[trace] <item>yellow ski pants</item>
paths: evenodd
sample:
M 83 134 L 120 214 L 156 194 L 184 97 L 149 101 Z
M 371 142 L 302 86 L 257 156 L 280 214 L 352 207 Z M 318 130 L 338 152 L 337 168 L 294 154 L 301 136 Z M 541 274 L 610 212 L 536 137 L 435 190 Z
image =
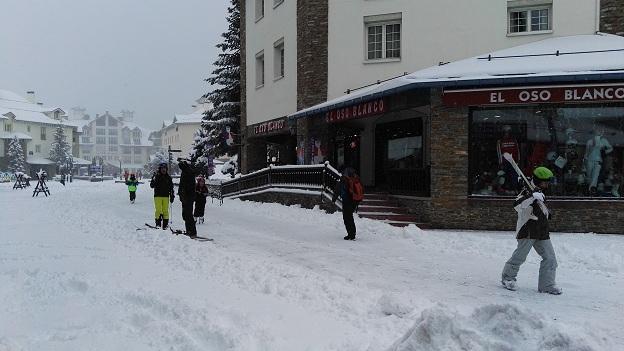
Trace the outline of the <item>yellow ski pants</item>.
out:
M 169 197 L 154 197 L 155 213 L 155 217 L 153 218 L 157 219 L 160 218 L 161 214 L 163 219 L 169 219 Z

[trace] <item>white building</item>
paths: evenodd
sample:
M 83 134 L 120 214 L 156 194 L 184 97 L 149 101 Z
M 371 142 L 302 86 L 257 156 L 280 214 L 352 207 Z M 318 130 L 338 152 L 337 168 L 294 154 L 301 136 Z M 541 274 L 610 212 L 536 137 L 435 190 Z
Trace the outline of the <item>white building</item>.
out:
M 46 106 L 36 101 L 34 92 L 28 92 L 26 97 L 6 90 L 0 90 L 0 123 L 3 127 L 0 131 L 0 169 L 5 169 L 8 161 L 6 155 L 10 141 L 15 136 L 21 141 L 23 149 L 26 155 L 27 171 L 32 175 L 41 168 L 45 169 L 52 176 L 56 170 L 54 162 L 48 159 L 51 147 L 54 140 L 54 133 L 59 124 L 63 124 L 65 136 L 72 145 L 72 152 L 74 157 L 78 157 L 78 140 L 79 132 L 77 126 L 67 119 L 66 113 L 61 107 Z
M 211 108 L 211 104 L 207 102 L 203 97 L 195 101 L 194 110 L 188 114 L 175 114 L 173 120 L 163 121 L 162 127 L 160 131 L 160 140 L 162 149 L 165 150 L 171 149 L 176 150 L 181 150 L 178 157 L 186 157 L 192 151 L 195 133 L 201 126 L 202 119 L 205 112 Z
M 595 33 L 599 29 L 600 0 L 483 0 L 465 1 L 447 0 L 321 1 L 245 0 L 243 9 L 242 52 L 244 89 L 242 118 L 245 137 L 242 163 L 243 171 L 264 167 L 267 152 L 279 145 L 283 163 L 293 163 L 295 146 L 294 127 L 287 124 L 284 117 L 304 108 L 342 95 L 355 89 L 433 65 L 553 37 Z M 307 141 L 295 147 L 308 163 L 316 141 Z M 299 134 L 305 126 L 298 125 L 296 129 Z

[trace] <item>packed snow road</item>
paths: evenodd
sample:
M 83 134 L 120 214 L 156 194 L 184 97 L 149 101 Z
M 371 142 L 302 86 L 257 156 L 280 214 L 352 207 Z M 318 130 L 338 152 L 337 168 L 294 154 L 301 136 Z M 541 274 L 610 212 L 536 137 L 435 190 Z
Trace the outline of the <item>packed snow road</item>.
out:
M 147 184 L 139 185 L 136 204 L 129 204 L 127 189 L 123 184 L 75 182 L 65 187 L 51 181 L 51 197 L 31 198 L 32 190 L 11 190 L 11 184 L 0 184 L 0 350 L 354 350 L 623 350 L 624 235 L 556 234 L 552 238 L 559 261 L 558 282 L 565 292 L 560 297 L 536 293 L 539 258 L 533 251 L 519 273 L 519 290 L 513 293 L 499 286 L 501 268 L 515 247 L 514 233 L 425 231 L 414 228 L 400 229 L 370 220 L 357 220 L 358 238 L 356 242 L 344 241 L 341 215 L 297 208 L 228 200 L 221 207 L 208 201 L 205 224 L 198 226 L 198 234 L 214 238 L 215 242 L 198 242 L 160 230 L 135 230 L 153 221 L 152 196 Z M 173 227 L 183 228 L 178 199 L 173 206 Z

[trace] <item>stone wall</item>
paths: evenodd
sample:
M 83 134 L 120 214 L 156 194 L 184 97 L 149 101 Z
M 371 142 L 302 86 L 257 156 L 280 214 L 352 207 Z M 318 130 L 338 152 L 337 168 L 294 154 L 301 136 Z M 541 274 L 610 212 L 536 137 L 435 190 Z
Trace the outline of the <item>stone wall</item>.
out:
M 240 199 L 246 201 L 252 201 L 270 203 L 277 203 L 288 206 L 295 205 L 300 205 L 301 207 L 311 209 L 317 206 L 331 212 L 334 210 L 328 199 L 321 200 L 321 195 L 311 195 L 276 192 L 267 192 L 265 193 L 241 197 Z
M 601 0 L 600 23 L 600 31 L 602 32 L 620 35 L 624 37 L 624 0 Z

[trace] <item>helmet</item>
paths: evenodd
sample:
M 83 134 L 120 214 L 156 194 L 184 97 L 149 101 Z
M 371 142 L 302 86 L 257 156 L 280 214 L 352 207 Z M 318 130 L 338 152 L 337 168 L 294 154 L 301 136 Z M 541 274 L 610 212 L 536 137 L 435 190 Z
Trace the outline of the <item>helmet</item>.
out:
M 539 180 L 544 181 L 550 181 L 554 176 L 554 175 L 551 170 L 546 167 L 541 166 L 534 169 L 533 173 L 534 177 Z
M 160 163 L 158 167 L 159 168 L 168 168 L 168 164 L 163 162 L 164 163 Z

